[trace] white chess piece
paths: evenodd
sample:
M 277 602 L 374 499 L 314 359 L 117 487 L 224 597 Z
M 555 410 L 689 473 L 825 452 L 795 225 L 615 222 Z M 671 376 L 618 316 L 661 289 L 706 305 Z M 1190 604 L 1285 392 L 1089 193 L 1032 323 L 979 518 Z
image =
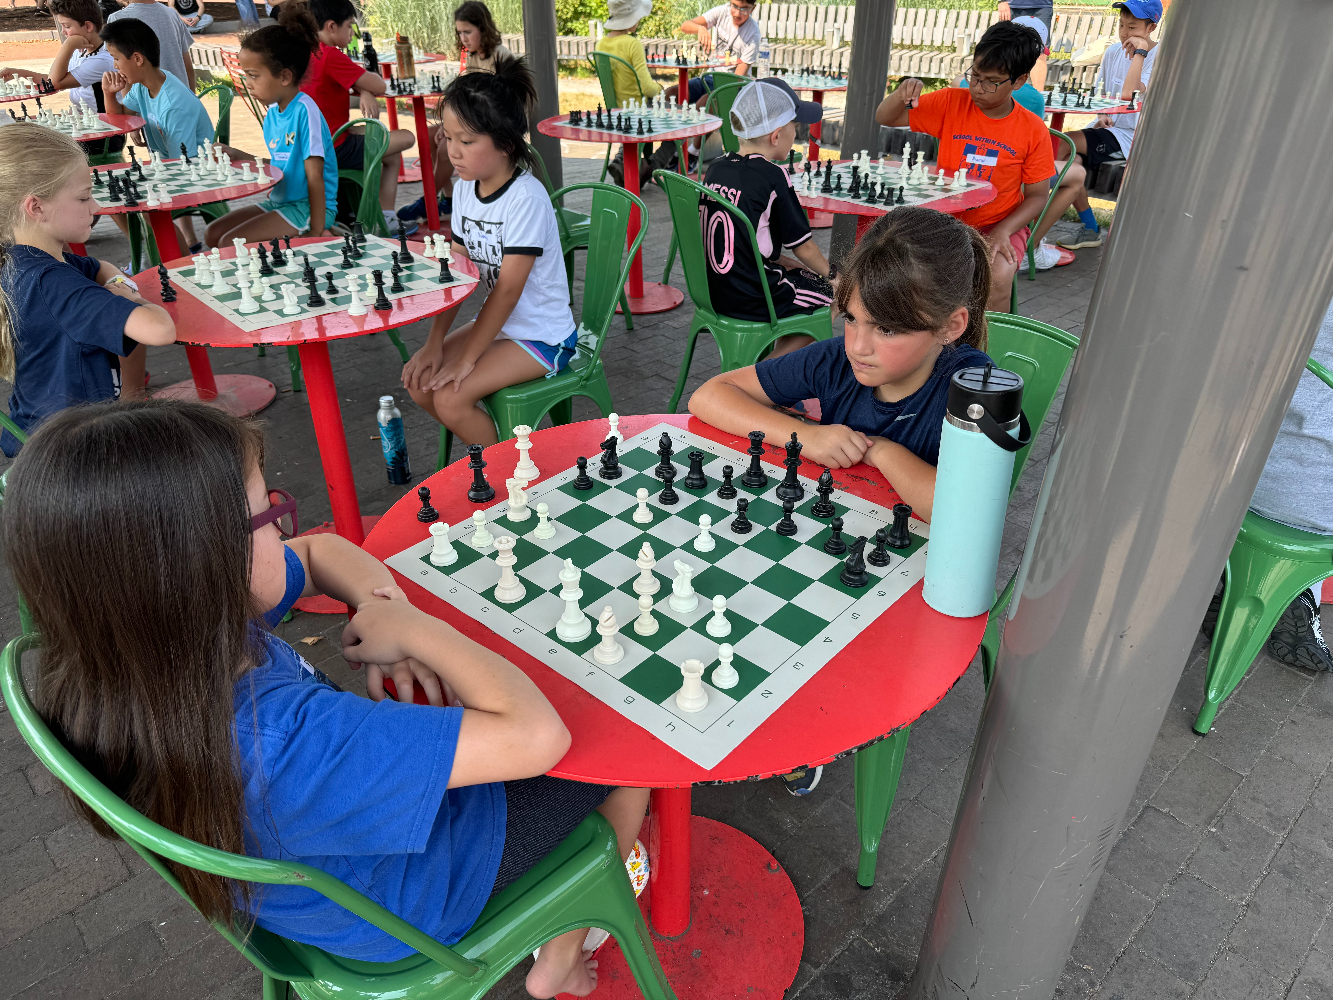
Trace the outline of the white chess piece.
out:
M 653 515 L 648 505 L 649 491 L 645 488 L 640 487 L 636 492 L 636 496 L 638 505 L 633 513 L 632 518 L 635 523 L 646 524 L 652 523 L 653 519 Z
M 223 276 L 223 271 L 220 262 L 214 259 L 210 258 L 210 267 L 212 270 L 212 282 L 208 290 L 215 295 L 221 295 L 230 292 L 230 287 Z
M 638 605 L 640 612 L 634 623 L 634 629 L 637 634 L 645 636 L 652 635 L 658 631 L 659 625 L 652 612 L 654 602 L 651 596 L 645 594 L 639 596 Z
M 692 566 L 680 560 L 675 560 L 674 565 L 677 575 L 673 583 L 671 596 L 669 600 L 669 607 L 674 611 L 681 614 L 687 614 L 696 610 L 699 602 L 698 595 L 693 589 L 691 580 L 694 570 Z
M 239 263 L 244 262 L 249 253 L 244 238 L 236 237 L 231 240 L 235 249 L 234 259 Z
M 731 633 L 731 625 L 725 614 L 726 608 L 726 598 L 722 595 L 716 595 L 712 602 L 713 614 L 706 626 L 707 634 L 721 638 Z
M 691 713 L 700 711 L 706 707 L 708 699 L 707 694 L 703 687 L 702 678 L 704 667 L 699 659 L 688 659 L 681 665 L 682 685 L 676 696 L 677 707 L 682 711 Z
M 739 676 L 732 664 L 734 653 L 733 647 L 728 643 L 721 643 L 718 648 L 719 665 L 713 671 L 711 678 L 712 686 L 719 689 L 726 690 L 736 686 L 739 680 Z
M 538 519 L 538 524 L 531 534 L 534 539 L 548 539 L 556 536 L 556 529 L 549 519 L 549 505 L 545 502 L 538 502 L 535 507 Z
M 433 237 L 427 235 L 424 240 L 424 248 L 420 256 L 430 259 L 435 257 L 433 246 Z
M 448 537 L 449 525 L 441 520 L 431 524 L 429 531 L 432 536 L 432 549 L 429 556 L 430 564 L 439 568 L 451 565 L 458 560 L 458 554 Z
M 507 517 L 512 522 L 520 522 L 528 520 L 531 514 L 524 488 L 524 481 L 516 478 L 511 478 L 505 481 L 508 494 L 508 502 Z
M 157 189 L 157 185 L 150 183 L 147 186 L 147 196 L 146 203 L 147 207 L 156 207 L 160 206 L 161 202 L 158 196 Z
M 200 180 L 200 176 L 197 163 L 196 161 L 192 161 L 189 168 L 189 180 L 192 182 L 197 182 Z
M 618 445 L 623 442 L 623 438 L 618 429 L 619 417 L 617 413 L 613 412 L 608 417 L 608 432 L 607 437 L 615 437 L 617 441 Z
M 245 161 L 242 165 L 242 170 L 241 179 L 242 183 L 251 183 L 256 179 L 251 169 L 251 165 L 249 161 Z
M 577 642 L 587 638 L 591 631 L 591 624 L 587 616 L 578 605 L 583 593 L 579 586 L 581 571 L 574 566 L 572 559 L 567 558 L 559 575 L 562 585 L 559 597 L 565 604 L 565 609 L 556 626 L 556 634 L 559 639 L 566 642 Z
M 250 294 L 256 301 L 261 300 L 266 287 L 264 283 L 266 279 L 256 275 L 250 283 L 249 288 Z
M 290 284 L 286 284 L 281 287 L 281 292 L 284 304 L 282 311 L 282 315 L 299 315 L 302 311 L 297 301 L 297 286 Z
M 498 552 L 496 563 L 501 569 L 501 577 L 494 589 L 495 599 L 501 603 L 515 603 L 521 601 L 526 595 L 526 588 L 516 575 L 513 568 L 517 560 L 513 553 L 515 538 L 503 534 L 495 539 L 495 545 Z
M 944 188 L 947 183 L 946 179 L 947 173 L 943 168 L 939 168 L 938 175 L 934 186 L 938 188 Z
M 518 425 L 513 428 L 513 432 L 516 438 L 515 446 L 519 454 L 519 459 L 514 470 L 514 477 L 527 482 L 531 482 L 539 478 L 539 471 L 529 454 L 531 447 L 530 438 L 532 427 L 525 425 Z
M 243 279 L 239 282 L 239 289 L 241 296 L 239 303 L 237 303 L 236 310 L 242 314 L 250 314 L 259 312 L 262 308 L 255 299 L 251 291 L 250 285 Z
M 699 534 L 694 541 L 694 546 L 697 551 L 704 552 L 713 551 L 716 547 L 716 543 L 711 533 L 712 520 L 710 515 L 704 514 L 699 517 Z
M 260 297 L 262 301 L 270 302 L 276 300 L 277 296 L 272 289 L 271 284 L 271 279 L 268 277 L 262 277 L 261 280 L 263 290 Z
M 495 540 L 487 528 L 486 515 L 480 510 L 475 510 L 472 518 L 474 533 L 468 543 L 477 549 L 485 549 L 492 545 Z
M 360 295 L 360 276 L 352 273 L 348 278 L 348 286 L 350 294 L 350 302 L 345 313 L 351 316 L 359 316 L 366 315 L 368 310 Z
M 606 606 L 601 613 L 596 630 L 602 638 L 593 651 L 593 657 L 596 662 L 603 665 L 613 665 L 624 658 L 624 649 L 616 640 L 618 629 L 616 617 L 613 610 L 610 606 Z
M 633 588 L 636 594 L 645 595 L 652 595 L 659 592 L 661 585 L 660 579 L 654 575 L 653 570 L 656 564 L 655 554 L 650 543 L 644 542 L 641 547 L 639 555 L 636 561 L 636 566 L 640 571 L 640 576 L 634 580 Z
M 964 186 L 966 182 L 966 170 L 962 168 L 955 172 L 954 181 L 957 186 Z

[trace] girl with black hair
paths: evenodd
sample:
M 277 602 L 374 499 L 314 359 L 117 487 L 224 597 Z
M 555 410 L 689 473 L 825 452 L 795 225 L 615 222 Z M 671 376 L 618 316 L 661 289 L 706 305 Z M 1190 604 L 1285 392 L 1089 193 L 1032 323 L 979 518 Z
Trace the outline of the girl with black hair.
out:
M 488 445 L 499 440 L 494 423 L 480 401 L 499 389 L 558 372 L 570 362 L 577 347 L 577 332 L 569 306 L 566 275 L 555 214 L 544 185 L 527 170 L 532 158 L 525 140 L 528 110 L 535 100 L 535 82 L 523 60 L 500 57 L 494 74 L 471 74 L 453 79 L 440 104 L 449 160 L 461 179 L 455 187 L 451 229 L 454 246 L 477 265 L 488 297 L 475 319 L 449 333 L 459 305 L 436 317 L 426 343 L 403 368 L 403 384 L 418 404 L 465 443 Z

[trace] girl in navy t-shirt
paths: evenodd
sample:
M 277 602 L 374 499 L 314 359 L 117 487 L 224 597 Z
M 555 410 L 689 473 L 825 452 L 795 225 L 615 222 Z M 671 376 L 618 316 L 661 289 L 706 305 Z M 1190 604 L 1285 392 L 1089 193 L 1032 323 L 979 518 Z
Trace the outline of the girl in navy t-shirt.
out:
M 690 398 L 690 412 L 720 429 L 739 435 L 760 429 L 772 440 L 784 440 L 795 430 L 804 444 L 803 457 L 836 469 L 864 462 L 876 466 L 923 520 L 930 519 L 941 432 L 950 378 L 957 369 L 987 364 L 985 307 L 990 285 L 989 252 L 978 232 L 949 215 L 910 206 L 883 216 L 861 240 L 838 278 L 835 303 L 845 320 L 844 335 L 711 378 Z M 814 397 L 821 405 L 819 427 L 776 410 Z

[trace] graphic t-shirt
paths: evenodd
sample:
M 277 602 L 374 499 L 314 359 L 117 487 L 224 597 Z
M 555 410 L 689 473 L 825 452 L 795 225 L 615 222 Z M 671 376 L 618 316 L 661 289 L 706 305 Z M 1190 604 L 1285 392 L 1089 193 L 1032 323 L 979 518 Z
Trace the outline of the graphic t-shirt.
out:
M 1106 93 L 1117 96 L 1122 95 L 1124 82 L 1131 64 L 1131 58 L 1126 56 L 1121 45 L 1115 43 L 1104 53 L 1097 80 L 1105 89 Z M 1136 113 L 1117 115 L 1111 118 L 1112 124 L 1109 129 L 1116 137 L 1125 156 L 1129 155 L 1140 115 Z M 1160 46 L 1154 46 L 1144 58 L 1141 76 L 1140 98 L 1142 98 L 1142 90 L 1147 88 Z M 1126 99 L 1131 95 L 1125 94 Z
M 335 132 L 349 121 L 349 90 L 365 71 L 363 67 L 355 63 L 341 50 L 321 42 L 318 50 L 312 57 L 300 89 L 312 97 L 322 114 L 330 133 Z M 345 138 L 345 134 L 334 141 L 335 146 L 341 145 Z
M 758 362 L 755 373 L 766 395 L 777 406 L 788 406 L 813 397 L 821 401 L 821 425 L 841 424 L 868 435 L 884 437 L 902 445 L 930 465 L 937 465 L 950 378 L 959 369 L 986 365 L 990 360 L 985 353 L 969 346 L 946 347 L 939 355 L 929 380 L 919 389 L 904 399 L 889 404 L 876 399 L 873 389 L 858 383 L 846 355 L 842 336 L 809 345 L 785 355 Z
M 489 292 L 495 285 L 505 255 L 528 255 L 536 258 L 520 296 L 499 337 L 557 345 L 567 339 L 576 327 L 569 305 L 566 274 L 556 218 L 544 184 L 521 168 L 501 188 L 483 198 L 477 196 L 477 181 L 458 181 L 454 188 L 451 227 L 454 242 L 461 244 L 478 268 L 482 284 Z
M 997 187 L 997 197 L 988 204 L 959 213 L 960 220 L 978 228 L 993 225 L 1007 216 L 1024 200 L 1023 185 L 1046 181 L 1056 173 L 1048 130 L 1040 118 L 1016 104 L 1005 118 L 991 119 L 977 108 L 966 89 L 946 88 L 921 96 L 917 107 L 909 112 L 909 125 L 912 130 L 936 136 L 939 140 L 938 165 L 951 174 L 966 167 L 969 177 L 990 182 Z
M 738 29 L 732 21 L 729 4 L 723 4 L 706 11 L 703 16 L 706 24 L 714 33 L 716 40 L 713 55 L 720 58 L 730 55 L 751 67 L 756 64 L 761 36 L 760 28 L 752 15 Z
M 88 106 L 100 112 L 105 112 L 105 105 L 101 97 L 101 81 L 103 73 L 114 71 L 114 61 L 104 44 L 91 54 L 81 49 L 77 49 L 72 53 L 68 65 L 68 71 L 82 86 L 69 89 L 69 98 L 72 103 Z
M 189 88 L 189 81 L 186 70 L 186 50 L 194 44 L 193 37 L 179 15 L 172 9 L 154 0 L 154 2 L 130 2 L 124 8 L 106 18 L 110 22 L 129 17 L 140 19 L 150 26 L 158 38 L 160 46 L 159 68 L 177 78 Z
M 263 125 L 263 135 L 272 163 L 282 171 L 283 177 L 272 190 L 270 200 L 278 205 L 309 200 L 309 193 L 304 161 L 311 156 L 322 157 L 326 213 L 330 221 L 336 211 L 338 178 L 336 157 L 333 153 L 329 128 L 313 99 L 302 91 L 290 101 L 284 110 L 275 103 L 269 106 Z
M 754 226 L 763 263 L 763 271 L 777 312 L 782 316 L 784 306 L 795 304 L 799 308 L 802 291 L 785 277 L 786 271 L 777 261 L 783 250 L 790 250 L 812 238 L 805 210 L 800 205 L 788 171 L 757 154 L 728 153 L 714 161 L 705 175 L 704 185 L 740 209 Z M 701 197 L 700 216 L 703 233 L 710 293 L 714 307 L 721 313 L 736 318 L 766 321 L 770 318 L 760 282 L 760 262 L 755 261 L 748 234 L 738 230 L 734 216 L 711 200 Z M 827 304 L 827 296 L 807 304 L 812 308 Z
M 144 84 L 136 83 L 120 96 L 120 102 L 125 109 L 145 119 L 144 137 L 151 149 L 167 159 L 179 158 L 181 144 L 192 153 L 207 140 L 212 140 L 214 133 L 213 125 L 203 104 L 186 86 L 170 74 L 164 74 L 165 80 L 156 97 L 152 97 Z

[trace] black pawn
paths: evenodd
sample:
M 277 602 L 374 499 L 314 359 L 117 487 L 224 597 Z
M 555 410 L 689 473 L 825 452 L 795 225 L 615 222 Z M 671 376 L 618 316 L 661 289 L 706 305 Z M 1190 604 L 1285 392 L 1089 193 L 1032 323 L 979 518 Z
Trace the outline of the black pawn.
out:
M 335 284 L 333 272 L 326 272 L 325 276 L 326 280 L 326 285 L 325 292 L 330 295 L 335 295 L 339 294 L 339 290 Z
M 495 490 L 486 479 L 483 471 L 487 464 L 482 458 L 483 446 L 474 444 L 466 446 L 469 457 L 468 468 L 472 469 L 474 477 L 473 482 L 467 493 L 468 500 L 473 503 L 485 503 L 495 498 Z
M 391 311 L 392 305 L 385 293 L 383 270 L 373 270 L 371 274 L 376 290 L 376 297 L 374 301 L 373 308 L 378 311 Z
M 164 265 L 159 264 L 157 269 L 159 279 L 161 286 L 161 298 L 163 302 L 172 302 L 176 301 L 177 296 L 170 283 L 168 272 Z
M 738 492 L 732 483 L 732 479 L 734 472 L 733 467 L 729 465 L 725 465 L 722 471 L 723 481 L 716 494 L 719 499 L 728 499 L 735 498 Z
M 835 177 L 834 193 L 841 194 L 843 190 L 842 178 L 842 174 L 837 174 Z
M 102 171 L 93 170 L 93 187 L 103 187 Z
M 453 282 L 455 278 L 450 269 L 448 260 L 442 257 L 440 260 L 440 271 L 437 281 L 441 284 L 448 284 Z
M 790 440 L 786 445 L 786 457 L 783 461 L 787 468 L 786 475 L 775 491 L 778 500 L 790 500 L 794 502 L 800 502 L 804 497 L 804 489 L 800 484 L 797 477 L 797 471 L 801 463 L 800 454 L 803 447 L 798 440 L 797 433 L 793 432 Z
M 308 307 L 316 308 L 324 306 L 326 302 L 319 292 L 317 284 L 317 277 L 313 275 L 308 279 L 309 296 L 307 302 Z
M 675 470 L 672 461 L 673 450 L 671 437 L 668 432 L 663 432 L 660 437 L 657 452 L 659 459 L 659 463 L 654 470 L 654 475 L 658 478 L 663 478 L 667 469 Z
M 410 264 L 414 259 L 408 247 L 405 224 L 400 220 L 397 229 L 397 234 L 399 242 L 398 261 L 403 265 Z
M 826 553 L 833 555 L 841 555 L 847 551 L 847 544 L 842 540 L 843 520 L 839 517 L 834 517 L 831 522 L 831 534 L 824 544 L 823 548 Z
M 595 484 L 594 480 L 587 474 L 587 467 L 588 459 L 583 456 L 579 456 L 576 460 L 576 464 L 578 471 L 572 485 L 577 490 L 589 490 L 593 488 Z
M 762 431 L 752 431 L 748 434 L 751 444 L 747 451 L 751 458 L 749 467 L 742 477 L 742 484 L 748 487 L 756 489 L 765 488 L 768 484 L 768 477 L 764 471 L 760 461 L 764 451 L 762 443 L 765 435 Z
M 355 265 L 350 255 L 351 251 L 350 244 L 344 244 L 341 249 L 342 253 L 342 260 L 339 266 L 344 270 L 352 269 Z
M 831 470 L 825 469 L 821 474 L 816 489 L 819 498 L 811 507 L 810 514 L 816 518 L 825 519 L 833 517 L 836 513 L 836 508 L 830 498 L 834 488 Z
M 287 261 L 282 252 L 280 240 L 276 237 L 269 241 L 270 251 L 270 258 L 273 268 L 281 267 L 286 265 Z
M 292 250 L 291 243 L 291 236 L 283 236 L 281 238 L 284 246 L 287 253 L 290 254 Z
M 866 536 L 860 536 L 852 543 L 842 571 L 839 576 L 840 582 L 849 587 L 860 588 L 868 586 L 870 579 L 865 567 L 864 549 L 867 541 Z
M 660 503 L 666 506 L 676 505 L 679 501 L 679 494 L 674 490 L 673 485 L 676 474 L 674 466 L 663 476 L 663 487 L 657 498 Z
M 904 187 L 900 186 L 898 190 L 896 200 L 895 198 L 894 203 L 900 205 L 905 204 Z
M 428 523 L 433 522 L 439 519 L 439 513 L 431 506 L 430 499 L 430 491 L 428 487 L 422 486 L 416 491 L 421 502 L 421 507 L 417 514 L 417 520 L 422 523 Z
M 877 567 L 883 567 L 889 565 L 890 557 L 886 547 L 888 534 L 888 529 L 882 527 L 875 533 L 875 547 L 872 553 L 866 557 L 866 561 Z
M 793 501 L 789 500 L 784 500 L 782 506 L 783 512 L 783 516 L 775 526 L 775 530 L 779 535 L 790 536 L 797 534 L 798 527 L 792 517 L 795 505 Z
M 704 454 L 699 451 L 691 451 L 688 456 L 690 464 L 688 473 L 682 484 L 688 489 L 695 490 L 704 490 L 707 486 L 707 480 L 702 468 Z
M 893 518 L 892 525 L 887 537 L 887 543 L 891 548 L 902 549 L 910 547 L 911 541 L 911 536 L 908 525 L 912 512 L 911 506 L 905 503 L 897 503 L 892 510 Z
M 736 503 L 736 516 L 730 525 L 731 532 L 739 534 L 749 534 L 753 526 L 748 517 L 748 509 L 749 499 L 741 496 Z
M 601 443 L 600 447 L 602 451 L 601 466 L 598 474 L 602 479 L 611 480 L 620 478 L 623 474 L 618 459 L 617 449 L 618 439 L 614 434 Z

